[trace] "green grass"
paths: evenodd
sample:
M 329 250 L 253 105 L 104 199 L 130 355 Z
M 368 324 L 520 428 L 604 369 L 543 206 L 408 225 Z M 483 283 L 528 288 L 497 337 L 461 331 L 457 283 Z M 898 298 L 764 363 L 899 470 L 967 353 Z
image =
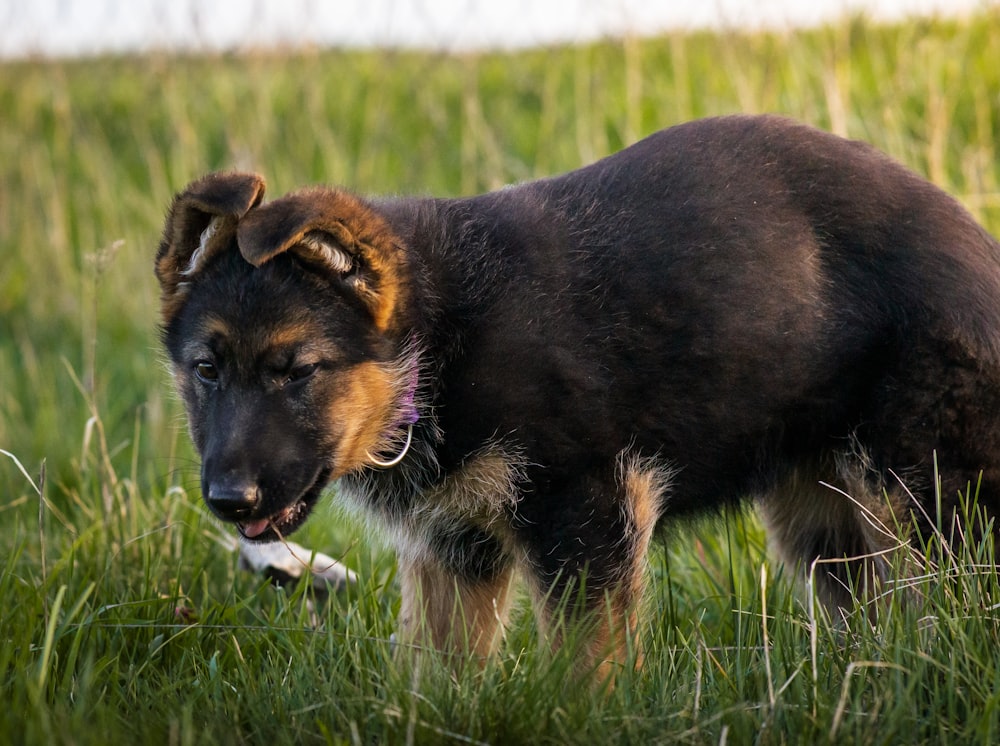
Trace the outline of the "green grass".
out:
M 198 500 L 197 467 L 158 352 L 152 259 L 166 206 L 173 193 L 205 170 L 234 167 L 259 169 L 275 194 L 309 182 L 339 182 L 363 192 L 467 193 L 579 166 L 663 126 L 711 113 L 776 111 L 876 144 L 959 197 L 996 234 L 1000 229 L 1000 16 L 995 12 L 961 22 L 914 22 L 885 28 L 852 22 L 801 34 L 693 34 L 509 54 L 315 53 L 186 59 L 167 56 L 0 64 L 0 450 L 0 498 L 0 743 L 719 743 L 990 743 L 1000 738 L 1000 586 L 975 546 L 928 572 L 921 599 L 868 625 L 860 613 L 839 628 L 815 617 L 801 589 L 768 560 L 758 522 L 744 515 L 685 530 L 651 558 L 654 581 L 642 634 L 647 664 L 606 697 L 572 683 L 572 650 L 551 659 L 542 650 L 523 602 L 497 664 L 453 678 L 436 666 L 414 681 L 393 664 L 388 644 L 398 603 L 392 558 L 333 509 L 305 529 L 304 543 L 345 558 L 364 578 L 359 586 L 310 612 L 305 587 L 277 591 L 240 572 Z

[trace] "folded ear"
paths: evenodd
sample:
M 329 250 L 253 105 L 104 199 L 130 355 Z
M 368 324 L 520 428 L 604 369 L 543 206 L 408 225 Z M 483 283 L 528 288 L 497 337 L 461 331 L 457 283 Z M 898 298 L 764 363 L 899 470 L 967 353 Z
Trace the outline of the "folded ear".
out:
M 254 174 L 236 173 L 213 173 L 193 182 L 175 198 L 169 211 L 160 245 L 156 256 L 155 273 L 160 282 L 165 313 L 178 292 L 205 264 L 208 258 L 232 240 L 237 222 L 263 199 L 265 188 L 264 178 Z
M 314 188 L 295 193 L 273 201 L 255 210 L 240 221 L 237 230 L 239 250 L 249 263 L 260 266 L 283 252 L 290 252 L 332 281 L 342 283 L 367 307 L 379 329 L 385 330 L 395 309 L 401 281 L 400 274 L 402 259 L 401 241 L 378 212 L 359 198 L 341 190 Z

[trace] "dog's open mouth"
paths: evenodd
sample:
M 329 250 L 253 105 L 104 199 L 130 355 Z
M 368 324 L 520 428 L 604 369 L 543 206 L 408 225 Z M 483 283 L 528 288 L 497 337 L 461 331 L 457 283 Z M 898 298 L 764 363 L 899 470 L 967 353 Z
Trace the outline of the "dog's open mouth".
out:
M 237 523 L 237 527 L 244 538 L 255 540 L 265 540 L 269 538 L 278 538 L 292 532 L 303 522 L 309 511 L 309 507 L 305 500 L 301 499 L 268 518 L 242 523 Z M 276 535 L 272 537 L 264 536 L 271 532 Z
M 317 502 L 328 480 L 329 470 L 323 470 L 309 489 L 297 500 L 268 517 L 235 523 L 243 539 L 255 542 L 267 542 L 280 540 L 286 537 L 303 525 Z

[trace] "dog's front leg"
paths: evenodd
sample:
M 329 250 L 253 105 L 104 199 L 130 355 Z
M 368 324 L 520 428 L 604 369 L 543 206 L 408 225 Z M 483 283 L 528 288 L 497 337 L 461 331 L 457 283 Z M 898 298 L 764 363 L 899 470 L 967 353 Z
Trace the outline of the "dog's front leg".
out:
M 450 542 L 447 552 L 433 551 L 409 552 L 400 555 L 401 594 L 400 637 L 404 654 L 407 647 L 418 651 L 429 648 L 441 651 L 452 657 L 451 663 L 458 670 L 470 658 L 481 665 L 496 649 L 507 621 L 513 572 L 513 567 L 492 540 L 483 545 L 462 547 Z

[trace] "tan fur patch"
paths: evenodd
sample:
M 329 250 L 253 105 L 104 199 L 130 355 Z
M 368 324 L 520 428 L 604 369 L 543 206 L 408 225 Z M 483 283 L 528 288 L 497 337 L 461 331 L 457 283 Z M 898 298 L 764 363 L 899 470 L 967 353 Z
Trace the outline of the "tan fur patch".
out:
M 513 570 L 508 570 L 489 580 L 472 583 L 459 579 L 428 557 L 400 557 L 402 600 L 400 615 L 401 635 L 405 643 L 442 650 L 456 650 L 464 657 L 471 654 L 481 661 L 495 651 L 507 623 L 513 574 Z
M 622 509 L 628 531 L 625 550 L 631 562 L 622 590 L 634 601 L 638 600 L 644 585 L 645 561 L 656 526 L 663 511 L 667 494 L 676 471 L 653 458 L 641 458 L 623 452 L 618 460 L 619 482 L 623 494 Z
M 595 680 L 613 687 L 617 675 L 628 659 L 630 640 L 634 648 L 638 645 L 637 629 L 638 625 L 638 612 L 633 604 L 622 606 L 612 601 L 608 609 L 604 611 L 600 623 L 595 631 L 588 647 L 588 657 L 587 664 L 592 665 L 596 663 Z M 642 665 L 642 652 L 637 650 L 635 664 L 638 667 Z
M 198 320 L 197 331 L 192 336 L 190 342 L 204 345 L 213 338 L 230 339 L 234 336 L 234 331 L 228 323 L 219 317 L 211 315 L 206 315 Z
M 330 403 L 325 416 L 342 432 L 334 467 L 333 480 L 362 467 L 368 462 L 368 453 L 376 453 L 383 449 L 386 431 L 392 427 L 391 417 L 395 409 L 396 392 L 392 373 L 373 361 L 358 364 L 350 373 L 346 390 L 337 394 Z
M 302 354 L 308 353 L 314 350 L 321 351 L 324 332 L 322 326 L 310 318 L 299 319 L 296 324 L 290 324 L 268 331 L 267 340 L 267 350 L 293 349 Z

